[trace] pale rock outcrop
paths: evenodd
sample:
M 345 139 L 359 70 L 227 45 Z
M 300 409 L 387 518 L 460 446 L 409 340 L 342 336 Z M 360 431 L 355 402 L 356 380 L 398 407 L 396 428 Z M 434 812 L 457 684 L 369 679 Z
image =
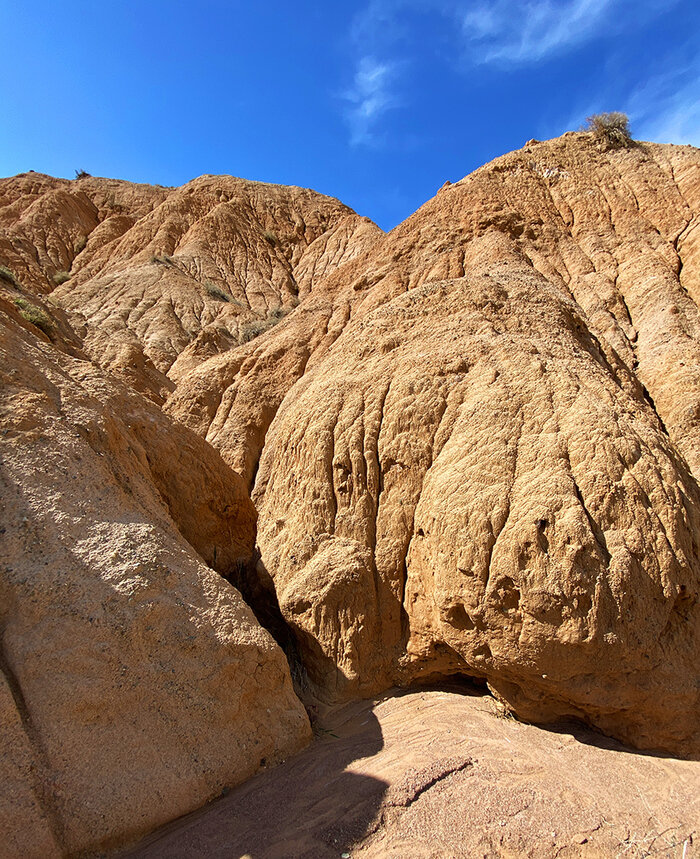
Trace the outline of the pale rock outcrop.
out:
M 202 560 L 228 575 L 252 555 L 256 516 L 242 481 L 206 442 L 164 416 L 159 408 L 110 378 L 83 357 L 66 354 L 55 328 L 56 346 L 19 315 L 13 302 L 0 299 L 0 484 L 0 605 L 3 735 L 0 763 L 5 783 L 0 808 L 7 855 L 45 857 L 118 845 L 198 806 L 255 772 L 264 763 L 277 761 L 302 747 L 311 738 L 307 715 L 294 694 L 285 657 L 234 588 Z

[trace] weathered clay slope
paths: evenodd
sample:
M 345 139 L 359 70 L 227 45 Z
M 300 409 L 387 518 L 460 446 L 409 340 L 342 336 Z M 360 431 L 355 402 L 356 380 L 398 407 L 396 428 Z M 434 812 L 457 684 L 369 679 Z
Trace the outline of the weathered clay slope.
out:
M 344 264 L 321 280 L 316 293 L 280 327 L 271 330 L 249 348 L 220 355 L 188 374 L 178 376 L 178 388 L 169 397 L 166 410 L 211 440 L 233 466 L 251 480 L 267 427 L 284 394 L 303 373 L 316 365 L 353 315 L 366 313 L 390 298 L 424 282 L 457 277 L 504 259 L 526 261 L 578 303 L 593 334 L 606 340 L 645 387 L 665 425 L 693 469 L 697 470 L 700 411 L 699 323 L 697 306 L 700 252 L 700 159 L 695 148 L 648 144 L 628 150 L 602 151 L 588 135 L 570 133 L 556 140 L 532 145 L 492 162 L 455 185 L 446 185 L 434 198 L 388 236 L 366 229 L 343 259 Z
M 76 315 L 73 322 L 92 358 L 136 388 L 159 401 L 174 388 L 173 380 L 205 359 L 247 341 L 273 325 L 308 295 L 315 283 L 351 253 L 355 234 L 376 227 L 337 201 L 308 190 L 251 182 L 227 176 L 204 176 L 174 190 L 89 177 L 71 182 L 31 173 L 0 181 L 0 255 L 22 284 L 35 290 L 52 293 L 52 300 Z M 182 357 L 169 379 L 166 374 L 183 351 Z
M 333 294 L 336 308 L 345 300 L 353 319 L 285 399 L 267 436 L 253 497 L 260 510 L 258 541 L 285 615 L 304 647 L 315 692 L 326 700 L 433 673 L 461 672 L 484 677 L 521 717 L 544 720 L 563 714 L 580 716 L 641 748 L 663 747 L 679 754 L 699 754 L 700 593 L 698 455 L 700 321 L 693 291 L 697 278 L 692 251 L 698 218 L 700 157 L 696 149 L 652 146 L 602 153 L 587 135 L 568 136 L 502 158 L 441 193 L 356 263 L 367 272 Z
M 572 134 L 504 156 L 441 192 L 389 235 L 335 201 L 307 191 L 205 176 L 176 190 L 87 178 L 72 183 L 30 174 L 0 183 L 0 255 L 25 290 L 3 281 L 16 300 L 34 303 L 51 317 L 50 340 L 8 302 L 5 468 L 6 564 L 2 705 L 14 738 L 1 763 L 13 792 L 17 835 L 27 819 L 37 853 L 115 841 L 181 813 L 303 742 L 309 727 L 292 691 L 283 658 L 234 591 L 201 560 L 228 576 L 251 550 L 255 517 L 244 492 L 247 483 L 259 510 L 260 581 L 273 584 L 306 666 L 309 696 L 327 702 L 432 677 L 464 674 L 482 679 L 519 716 L 537 721 L 575 715 L 636 746 L 700 756 L 700 488 L 700 153 L 692 148 L 649 145 L 604 152 L 587 134 Z
M 314 283 L 314 288 L 293 312 L 279 324 L 249 343 L 214 356 L 194 367 L 189 361 L 186 349 L 168 374 L 177 382 L 177 387 L 165 402 L 165 411 L 186 424 L 213 444 L 231 466 L 252 482 L 267 430 L 281 402 L 297 380 L 320 359 L 343 330 L 350 316 L 354 293 L 347 285 L 355 280 L 354 272 L 363 265 L 369 250 L 384 238 L 384 233 L 371 222 L 354 218 L 345 219 L 330 236 L 323 236 L 315 241 L 298 270 L 301 284 Z
M 59 331 L 58 316 L 49 330 L 55 344 L 23 317 L 14 303 L 19 292 L 7 289 L 0 299 L 0 520 L 0 707 L 4 718 L 0 760 L 4 786 L 0 806 L 4 849 L 8 855 L 46 857 L 121 843 L 199 805 L 258 770 L 263 760 L 276 761 L 303 746 L 309 737 L 308 718 L 292 691 L 285 657 L 234 589 L 202 560 L 228 575 L 252 554 L 256 516 L 242 481 L 202 439 L 165 417 L 157 407 L 113 380 L 79 354 Z
M 700 319 L 700 277 L 698 247 L 700 240 L 700 152 L 695 148 L 644 144 L 629 149 L 601 151 L 589 135 L 570 133 L 559 139 L 527 147 L 498 159 L 452 186 L 448 185 L 391 234 L 390 239 L 368 267 L 383 273 L 358 312 L 374 307 L 391 296 L 425 282 L 458 277 L 498 259 L 524 260 L 578 303 L 592 333 L 608 342 L 647 390 L 670 435 L 698 477 L 700 473 Z
M 49 293 L 55 288 L 54 276 L 60 272 L 68 272 L 74 275 L 97 254 L 165 200 L 169 190 L 157 186 L 141 185 L 116 180 L 87 178 L 71 181 L 31 172 L 0 180 L 0 256 L 21 282 L 36 292 Z
M 684 750 L 697 742 L 697 667 L 700 651 L 698 535 L 700 527 L 700 494 L 687 466 L 669 441 L 634 377 L 592 338 L 574 303 L 530 269 L 505 265 L 489 275 L 420 286 L 350 324 L 318 368 L 297 385 L 280 410 L 268 436 L 254 493 L 260 514 L 258 538 L 265 566 L 273 575 L 282 610 L 304 640 L 311 677 L 328 694 L 367 692 L 429 673 L 463 672 L 485 677 L 525 718 L 548 718 L 564 713 L 583 715 L 631 743 Z

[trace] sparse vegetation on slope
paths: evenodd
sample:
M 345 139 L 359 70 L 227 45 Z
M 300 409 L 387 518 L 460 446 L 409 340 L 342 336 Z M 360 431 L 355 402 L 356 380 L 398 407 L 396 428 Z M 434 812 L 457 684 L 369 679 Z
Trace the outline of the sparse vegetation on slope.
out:
M 281 306 L 269 309 L 264 319 L 256 320 L 245 324 L 240 328 L 239 335 L 239 341 L 241 344 L 249 342 L 273 327 L 285 317 L 289 311 Z
M 0 280 L 4 281 L 18 288 L 19 284 L 13 272 L 7 267 L 3 265 L 0 265 Z
M 52 278 L 53 282 L 57 285 L 60 285 L 66 282 L 70 279 L 70 272 L 62 270 L 55 273 Z
M 23 298 L 15 298 L 14 303 L 23 319 L 30 323 L 44 332 L 47 336 L 51 336 L 54 326 L 49 316 L 38 306 L 30 302 Z
M 221 288 L 209 281 L 205 281 L 204 287 L 208 295 L 218 301 L 229 303 L 230 301 L 230 296 L 225 292 Z

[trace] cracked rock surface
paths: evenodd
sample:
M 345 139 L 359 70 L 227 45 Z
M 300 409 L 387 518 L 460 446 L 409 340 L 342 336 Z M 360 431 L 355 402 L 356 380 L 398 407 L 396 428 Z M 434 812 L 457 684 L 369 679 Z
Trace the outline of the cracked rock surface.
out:
M 651 145 L 602 154 L 585 134 L 573 134 L 502 157 L 441 193 L 363 255 L 362 268 L 370 274 L 346 287 L 353 307 L 344 329 L 283 399 L 266 437 L 253 495 L 259 514 L 258 541 L 284 615 L 304 648 L 311 689 L 322 700 L 331 701 L 423 677 L 459 673 L 486 679 L 493 691 L 523 718 L 542 722 L 564 715 L 579 717 L 640 748 L 661 748 L 679 755 L 699 755 L 700 573 L 699 541 L 700 337 L 695 246 L 700 208 L 700 157 L 695 149 Z
M 536 723 L 575 718 L 637 748 L 698 759 L 700 746 L 700 151 L 650 143 L 604 151 L 588 133 L 572 133 L 505 155 L 449 185 L 388 235 L 332 197 L 219 175 L 201 177 L 177 189 L 85 177 L 74 182 L 31 173 L 0 181 L 0 584 L 2 775 L 9 788 L 0 815 L 13 851 L 41 857 L 119 845 L 202 803 L 309 742 L 310 727 L 283 653 L 255 618 L 263 616 L 287 649 L 298 694 L 313 713 L 394 687 L 466 676 L 488 687 L 509 712 Z M 400 764 L 381 813 L 408 823 L 430 797 L 498 776 L 467 746 Z M 393 850 L 364 812 L 324 835 L 329 845 L 364 837 L 363 851 Z M 538 806 L 536 787 L 513 793 L 512 817 Z M 631 845 L 642 824 L 620 813 L 619 845 Z M 585 855 L 571 840 L 556 855 Z M 508 841 L 502 855 L 518 855 L 517 839 Z M 361 780 L 374 803 L 377 784 Z

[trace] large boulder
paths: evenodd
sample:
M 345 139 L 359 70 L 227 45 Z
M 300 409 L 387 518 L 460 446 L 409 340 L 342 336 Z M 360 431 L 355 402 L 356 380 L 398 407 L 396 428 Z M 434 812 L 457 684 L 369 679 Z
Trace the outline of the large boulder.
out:
M 530 269 L 506 265 L 490 274 L 420 286 L 349 325 L 322 363 L 290 392 L 271 427 L 256 483 L 262 563 L 273 576 L 282 611 L 308 653 L 307 666 L 318 695 L 325 700 L 375 692 L 396 682 L 456 672 L 484 679 L 522 717 L 544 721 L 566 714 L 584 718 L 637 746 L 700 754 L 697 718 L 700 645 L 699 497 L 697 484 L 646 400 L 641 386 L 614 354 L 591 335 L 575 303 Z
M 587 135 L 571 134 L 503 157 L 441 191 L 414 215 L 326 282 L 327 299 L 349 319 L 331 343 L 316 350 L 280 407 L 265 439 L 253 497 L 260 511 L 261 576 L 273 579 L 283 612 L 304 650 L 314 695 L 327 701 L 432 676 L 461 673 L 485 679 L 510 708 L 525 718 L 543 721 L 572 714 L 640 747 L 698 756 L 700 543 L 700 388 L 697 247 L 700 210 L 700 155 L 692 148 L 646 145 L 603 153 Z M 246 381 L 239 379 L 237 397 L 245 397 Z M 238 418 L 227 426 L 235 438 Z
M 0 808 L 5 848 L 10 855 L 41 857 L 118 845 L 198 806 L 265 766 L 301 748 L 311 738 L 307 714 L 294 694 L 285 656 L 234 589 L 212 566 L 227 576 L 252 556 L 256 517 L 243 482 L 205 441 L 163 415 L 156 406 L 106 376 L 89 361 L 56 348 L 6 300 L 0 308 L 0 613 L 2 682 L 0 692 L 4 731 L 0 762 L 5 781 Z

